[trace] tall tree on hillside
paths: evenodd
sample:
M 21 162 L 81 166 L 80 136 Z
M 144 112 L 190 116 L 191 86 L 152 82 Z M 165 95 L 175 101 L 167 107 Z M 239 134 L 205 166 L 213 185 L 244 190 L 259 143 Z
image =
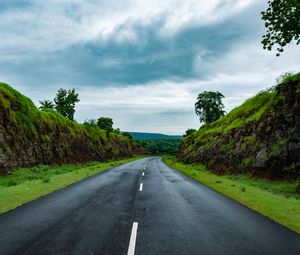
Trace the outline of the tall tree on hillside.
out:
M 53 110 L 55 106 L 53 102 L 50 100 L 43 100 L 39 101 L 39 102 L 41 106 L 38 108 L 42 110 L 46 109 L 50 109 Z
M 97 123 L 97 124 L 99 128 L 107 131 L 108 132 L 112 132 L 113 130 L 113 120 L 110 118 L 104 117 L 100 117 L 102 118 L 98 118 Z
M 278 45 L 277 52 L 278 50 L 277 56 L 280 56 L 280 53 L 284 51 L 283 48 L 288 44 L 294 41 L 298 44 L 300 43 L 300 0 L 272 0 L 268 1 L 269 6 L 267 10 L 262 12 L 262 18 L 265 22 L 265 26 L 267 30 L 265 35 L 263 37 L 262 42 L 264 49 L 272 50 L 273 46 Z
M 127 132 L 122 132 L 122 135 L 126 137 L 131 140 L 135 140 L 134 139 L 131 133 Z
M 88 119 L 84 121 L 83 125 L 88 126 L 97 127 L 97 120 L 95 119 Z
M 75 104 L 80 101 L 78 97 L 80 97 L 79 96 L 78 92 L 77 94 L 74 88 L 71 90 L 67 90 L 60 88 L 62 89 L 59 89 L 54 100 L 56 105 L 55 106 L 56 111 L 63 115 L 71 120 L 75 119 L 74 118 L 75 110 Z
M 195 111 L 198 116 L 199 116 L 200 120 L 200 122 L 209 123 L 213 122 L 217 120 L 225 114 L 224 107 L 224 106 L 221 99 L 225 97 L 219 92 L 205 91 L 204 92 L 199 94 L 197 100 L 195 104 Z
M 183 138 L 187 137 L 191 135 L 195 132 L 197 131 L 194 129 L 187 129 L 184 135 L 183 134 Z

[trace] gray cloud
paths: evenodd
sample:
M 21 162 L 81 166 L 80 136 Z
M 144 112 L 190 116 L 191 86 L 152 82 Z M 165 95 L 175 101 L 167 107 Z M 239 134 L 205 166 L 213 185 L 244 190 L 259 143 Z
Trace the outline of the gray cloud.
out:
M 77 42 L 54 51 L 47 51 L 34 53 L 20 52 L 28 57 L 23 59 L 8 63 L 4 61 L 0 65 L 2 73 L 10 74 L 18 72 L 18 76 L 23 82 L 33 86 L 42 86 L 42 84 L 55 84 L 59 83 L 70 84 L 74 86 L 94 86 L 129 85 L 147 83 L 157 80 L 184 79 L 198 77 L 202 80 L 216 71 L 205 69 L 205 65 L 220 57 L 230 51 L 237 43 L 250 37 L 256 32 L 254 28 L 258 24 L 244 21 L 257 14 L 257 5 L 225 20 L 204 26 L 200 24 L 190 25 L 182 28 L 173 35 L 161 34 L 160 28 L 166 24 L 167 17 L 161 16 L 149 24 L 145 25 L 129 20 L 117 27 L 107 40 L 103 40 L 100 36 L 86 42 Z M 80 20 L 80 15 L 77 16 L 78 6 L 74 4 L 66 8 L 67 15 L 71 16 L 76 20 Z M 135 35 L 136 40 L 125 40 L 121 42 L 115 39 L 125 31 L 129 31 Z M 203 65 L 203 71 L 198 69 L 195 73 L 194 67 L 196 56 L 200 54 Z
M 199 122 L 193 108 L 197 94 L 204 90 L 220 90 L 226 97 L 225 104 L 228 111 L 259 90 L 271 85 L 276 77 L 285 70 L 297 70 L 300 53 L 295 47 L 290 47 L 280 58 L 276 58 L 273 53 L 263 52 L 260 40 L 264 29 L 259 12 L 266 7 L 266 2 L 257 0 L 218 0 L 202 1 L 153 0 L 142 7 L 142 1 L 132 0 L 120 1 L 100 0 L 54 0 L 42 2 L 35 0 L 19 0 L 0 2 L 0 80 L 9 83 L 30 97 L 37 103 L 40 99 L 53 99 L 56 89 L 75 87 L 79 91 L 81 100 L 77 108 L 76 118 L 80 121 L 101 116 L 112 116 L 117 126 L 124 130 L 174 133 L 179 134 L 192 127 L 197 129 Z
M 0 2 L 0 13 L 3 12 L 7 11 L 11 11 L 12 9 L 16 9 L 20 10 L 32 7 L 32 5 L 33 5 L 31 0 L 16 0 L 12 1 L 4 1 Z

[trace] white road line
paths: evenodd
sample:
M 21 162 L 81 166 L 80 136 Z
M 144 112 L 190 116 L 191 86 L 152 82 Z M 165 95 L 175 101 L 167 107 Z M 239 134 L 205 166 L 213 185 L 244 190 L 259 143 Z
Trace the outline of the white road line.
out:
M 139 191 L 142 191 L 143 189 L 143 183 L 140 183 L 140 186 Z
M 142 175 L 143 177 L 145 174 L 145 172 L 143 172 Z
M 128 251 L 127 255 L 134 255 L 135 251 L 136 241 L 137 234 L 138 224 L 137 222 L 133 222 L 133 224 L 131 234 L 128 250 Z

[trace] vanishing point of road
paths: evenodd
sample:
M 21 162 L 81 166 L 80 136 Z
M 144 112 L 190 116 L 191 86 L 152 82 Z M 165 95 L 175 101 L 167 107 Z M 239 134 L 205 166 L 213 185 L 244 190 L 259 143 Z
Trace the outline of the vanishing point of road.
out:
M 0 255 L 42 254 L 47 255 L 72 254 L 144 255 L 179 255 L 209 254 L 216 255 L 220 254 L 241 255 L 246 254 L 281 255 L 300 254 L 300 235 L 295 233 L 280 225 L 166 166 L 158 157 L 142 159 L 117 167 L 103 173 L 93 176 L 13 210 L 0 216 Z

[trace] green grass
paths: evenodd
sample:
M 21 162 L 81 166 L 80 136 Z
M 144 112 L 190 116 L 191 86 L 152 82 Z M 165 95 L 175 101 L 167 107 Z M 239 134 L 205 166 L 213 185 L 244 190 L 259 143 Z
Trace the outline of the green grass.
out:
M 272 111 L 275 104 L 279 101 L 283 99 L 282 96 L 278 96 L 276 93 L 276 86 L 272 87 L 272 88 L 261 91 L 254 96 L 248 99 L 241 105 L 237 107 L 232 110 L 227 114 L 213 123 L 203 125 L 200 129 L 192 134 L 195 138 L 196 142 L 202 141 L 203 144 L 207 143 L 211 144 L 208 140 L 207 142 L 208 137 L 217 137 L 230 131 L 233 129 L 236 129 L 248 123 L 257 122 L 264 116 L 266 112 Z M 300 80 L 300 73 L 288 77 L 283 81 L 283 85 L 289 82 L 294 82 Z M 300 91 L 299 85 L 297 87 Z
M 5 136 L 4 144 L 7 148 L 11 144 L 17 143 L 15 147 L 29 144 L 35 141 L 45 150 L 49 149 L 51 143 L 56 143 L 56 147 L 60 147 L 66 146 L 70 148 L 69 154 L 73 154 L 74 144 L 85 142 L 84 146 L 89 150 L 96 151 L 102 156 L 107 148 L 110 152 L 110 145 L 113 144 L 112 151 L 113 156 L 125 155 L 123 151 L 121 155 L 121 149 L 127 148 L 129 152 L 132 147 L 137 146 L 135 142 L 120 134 L 116 134 L 113 132 L 108 136 L 105 130 L 100 129 L 98 126 L 91 126 L 80 124 L 65 117 L 53 110 L 39 110 L 30 99 L 17 91 L 7 84 L 0 82 L 0 105 L 1 119 L 7 123 L 7 128 Z M 63 152 L 57 156 L 64 157 Z M 9 138 L 8 134 L 12 134 Z M 99 143 L 102 145 L 100 149 Z
M 218 133 L 225 133 L 231 130 L 239 127 L 249 122 L 257 121 L 263 116 L 265 112 L 272 108 L 272 106 L 277 99 L 275 91 L 271 90 L 272 91 L 261 91 L 255 96 L 246 100 L 243 104 L 236 108 L 231 111 L 226 115 L 213 123 L 207 124 L 201 127 L 200 130 L 193 134 L 196 135 L 205 136 L 209 134 Z
M 56 167 L 45 166 L 43 165 L 30 168 L 24 168 L 16 170 L 9 176 L 0 176 L 0 214 L 15 208 L 23 204 L 36 199 L 40 197 L 88 177 L 125 163 L 141 158 L 141 156 L 116 161 L 100 162 L 91 162 L 83 164 L 64 165 Z
M 203 165 L 197 164 L 184 164 L 171 157 L 165 157 L 164 162 L 173 168 L 215 190 L 233 199 L 250 208 L 300 234 L 300 196 L 296 191 L 300 181 L 286 182 L 288 181 L 273 181 L 253 178 L 249 175 L 241 175 L 235 176 L 229 175 L 219 176 L 207 171 Z

